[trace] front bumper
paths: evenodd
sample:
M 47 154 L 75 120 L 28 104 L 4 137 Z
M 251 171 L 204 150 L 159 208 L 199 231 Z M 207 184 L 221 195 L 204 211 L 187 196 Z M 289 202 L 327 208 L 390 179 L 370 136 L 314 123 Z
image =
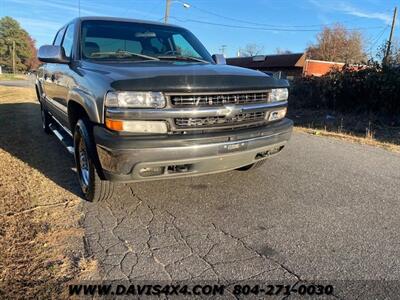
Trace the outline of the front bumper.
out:
M 287 118 L 262 127 L 239 130 L 233 132 L 213 133 L 194 135 L 183 135 L 143 137 L 135 136 L 121 136 L 99 126 L 94 127 L 94 134 L 98 155 L 105 179 L 115 181 L 139 181 L 200 175 L 230 170 L 245 166 L 279 152 L 290 138 L 293 126 L 293 122 Z M 155 168 L 163 171 L 159 174 L 144 177 L 140 170 Z

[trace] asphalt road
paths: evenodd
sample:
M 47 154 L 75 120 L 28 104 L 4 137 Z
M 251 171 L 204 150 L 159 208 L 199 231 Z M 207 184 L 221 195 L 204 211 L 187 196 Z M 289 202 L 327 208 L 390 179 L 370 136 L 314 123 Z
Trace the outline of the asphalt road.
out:
M 0 80 L 0 86 L 6 86 L 23 87 L 30 87 L 34 86 L 35 82 L 35 77 L 34 75 L 30 75 L 27 80 Z
M 207 279 L 224 283 L 252 280 L 274 280 L 282 284 L 323 279 L 335 284 L 344 283 L 337 280 L 395 280 L 400 283 L 400 155 L 369 146 L 359 145 L 324 137 L 295 133 L 282 153 L 272 158 L 260 169 L 248 173 L 235 171 L 213 175 L 185 179 L 121 185 L 116 198 L 98 205 L 81 200 L 87 252 L 98 260 L 102 278 L 112 280 L 123 279 L 162 280 Z M 39 106 L 37 101 L 36 102 L 1 103 L 0 114 L 9 122 L 3 122 L 0 145 L 4 150 L 38 170 L 69 193 L 80 195 L 72 158 L 54 136 L 41 133 Z M 356 295 L 347 299 L 364 299 L 372 297 L 358 296 L 365 290 L 356 288 Z M 43 190 L 43 197 L 51 197 L 52 190 Z
M 100 261 L 103 279 L 139 279 L 168 280 L 205 279 L 233 282 L 244 280 L 277 280 L 283 282 L 307 281 L 320 279 L 329 280 L 400 280 L 400 155 L 375 148 L 327 138 L 295 133 L 287 148 L 279 155 L 270 159 L 263 168 L 250 172 L 232 172 L 186 179 L 122 185 L 115 200 L 100 204 L 84 203 L 85 217 L 83 221 L 89 252 Z

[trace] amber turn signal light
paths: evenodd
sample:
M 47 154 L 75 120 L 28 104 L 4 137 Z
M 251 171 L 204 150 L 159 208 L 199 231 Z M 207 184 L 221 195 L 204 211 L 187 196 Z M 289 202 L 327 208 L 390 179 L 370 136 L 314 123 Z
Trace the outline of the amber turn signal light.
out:
M 112 130 L 119 131 L 123 131 L 123 121 L 120 120 L 106 119 L 106 127 Z

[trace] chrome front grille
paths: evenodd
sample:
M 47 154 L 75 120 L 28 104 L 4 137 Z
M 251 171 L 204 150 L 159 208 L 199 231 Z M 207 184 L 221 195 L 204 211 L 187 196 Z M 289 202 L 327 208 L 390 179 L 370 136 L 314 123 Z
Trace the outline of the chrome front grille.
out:
M 268 101 L 269 91 L 266 90 L 264 91 L 237 92 L 219 93 L 190 94 L 169 95 L 170 101 L 172 106 L 177 107 L 185 107 L 192 106 L 196 107 L 201 106 L 221 106 L 227 104 L 238 104 L 261 103 L 267 103 Z
M 231 117 L 219 116 L 202 117 L 194 118 L 175 118 L 175 124 L 179 129 L 196 128 L 212 127 L 229 126 L 244 125 L 248 123 L 252 123 L 257 122 L 264 121 L 266 114 L 265 110 L 261 112 L 257 112 L 243 113 L 237 114 Z

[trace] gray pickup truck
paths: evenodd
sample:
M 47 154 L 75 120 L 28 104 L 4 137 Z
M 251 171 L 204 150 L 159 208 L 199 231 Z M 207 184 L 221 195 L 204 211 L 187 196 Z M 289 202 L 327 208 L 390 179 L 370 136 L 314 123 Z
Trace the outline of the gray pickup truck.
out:
M 288 91 L 288 81 L 271 77 L 261 72 L 227 65 L 223 56 L 210 54 L 191 32 L 181 27 L 152 22 L 104 17 L 85 17 L 75 19 L 57 32 L 52 45 L 40 47 L 38 57 L 44 63 L 37 72 L 36 91 L 40 103 L 43 129 L 47 133 L 53 132 L 75 157 L 78 179 L 84 195 L 89 201 L 100 201 L 111 197 L 115 190 L 115 182 L 126 182 L 173 178 L 214 173 L 235 169 L 249 170 L 259 166 L 270 156 L 281 151 L 292 133 L 292 121 L 286 118 Z

